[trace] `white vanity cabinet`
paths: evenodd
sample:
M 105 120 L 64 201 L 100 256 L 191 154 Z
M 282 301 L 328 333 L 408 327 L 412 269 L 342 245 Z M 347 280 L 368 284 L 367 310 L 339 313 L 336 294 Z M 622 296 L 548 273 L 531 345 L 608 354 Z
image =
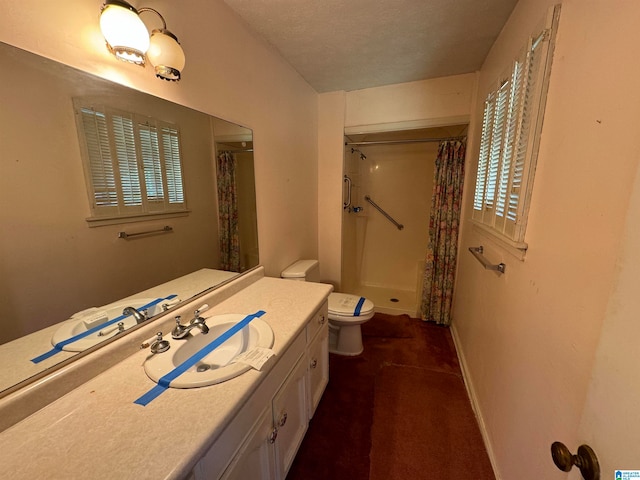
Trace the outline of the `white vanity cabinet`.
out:
M 328 337 L 327 306 L 325 302 L 294 340 L 237 415 L 231 421 L 214 444 L 193 469 L 194 480 L 284 480 L 307 430 L 309 420 L 318 404 L 328 380 Z

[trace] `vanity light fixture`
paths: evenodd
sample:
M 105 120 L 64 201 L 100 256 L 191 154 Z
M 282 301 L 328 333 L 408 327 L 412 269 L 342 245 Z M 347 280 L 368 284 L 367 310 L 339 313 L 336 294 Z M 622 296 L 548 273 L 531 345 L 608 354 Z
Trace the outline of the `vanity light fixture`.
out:
M 176 36 L 166 28 L 166 22 L 160 13 L 153 9 L 145 7 L 137 9 L 124 0 L 106 0 L 101 10 L 100 21 L 100 27 L 108 48 L 118 59 L 132 63 L 144 66 L 147 58 L 154 68 L 157 77 L 165 80 L 176 81 L 180 80 L 182 70 L 185 64 L 185 56 Z M 154 12 L 162 22 L 162 28 L 152 30 L 151 36 L 139 15 L 144 12 Z

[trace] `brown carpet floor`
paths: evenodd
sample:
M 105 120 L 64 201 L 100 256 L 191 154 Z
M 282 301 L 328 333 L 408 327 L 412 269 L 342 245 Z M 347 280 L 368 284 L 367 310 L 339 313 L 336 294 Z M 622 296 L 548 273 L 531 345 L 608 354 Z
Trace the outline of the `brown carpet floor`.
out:
M 362 327 L 365 352 L 357 357 L 330 355 L 330 380 L 287 478 L 291 480 L 345 480 L 444 479 L 471 478 L 475 480 L 495 480 L 463 382 L 454 346 L 449 329 L 408 317 L 377 314 Z

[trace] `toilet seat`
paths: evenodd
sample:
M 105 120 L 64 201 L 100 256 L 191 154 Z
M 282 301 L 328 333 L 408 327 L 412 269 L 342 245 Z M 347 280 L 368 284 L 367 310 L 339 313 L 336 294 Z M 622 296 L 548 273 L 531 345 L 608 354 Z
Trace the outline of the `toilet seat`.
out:
M 329 295 L 328 306 L 329 319 L 347 323 L 357 324 L 362 323 L 372 318 L 374 311 L 374 303 L 363 297 L 356 295 L 340 293 L 332 293 Z

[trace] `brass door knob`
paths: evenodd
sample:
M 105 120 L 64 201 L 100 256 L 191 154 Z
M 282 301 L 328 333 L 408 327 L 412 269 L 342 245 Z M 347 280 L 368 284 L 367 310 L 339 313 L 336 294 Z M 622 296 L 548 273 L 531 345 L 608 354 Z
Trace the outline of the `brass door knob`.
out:
M 565 472 L 569 472 L 575 464 L 578 467 L 582 475 L 585 480 L 600 480 L 600 469 L 596 454 L 588 445 L 582 445 L 579 447 L 576 455 L 572 455 L 567 447 L 562 442 L 554 442 L 551 446 L 551 452 L 554 463 L 559 469 Z

